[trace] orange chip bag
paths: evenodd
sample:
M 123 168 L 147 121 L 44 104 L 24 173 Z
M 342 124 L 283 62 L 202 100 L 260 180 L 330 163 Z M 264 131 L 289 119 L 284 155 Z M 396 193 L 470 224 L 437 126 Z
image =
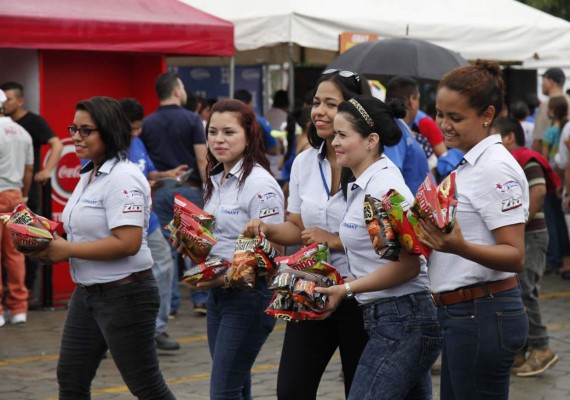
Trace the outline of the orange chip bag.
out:
M 387 214 L 379 200 L 369 195 L 365 195 L 364 206 L 364 218 L 374 250 L 382 258 L 393 260 L 399 260 L 400 244 L 394 231 L 391 225 Z

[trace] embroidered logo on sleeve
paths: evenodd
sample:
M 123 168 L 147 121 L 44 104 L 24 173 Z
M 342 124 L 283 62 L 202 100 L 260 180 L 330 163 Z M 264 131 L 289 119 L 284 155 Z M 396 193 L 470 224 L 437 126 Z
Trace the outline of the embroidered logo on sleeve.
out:
M 263 193 L 258 193 L 257 196 L 258 201 L 262 203 L 266 201 L 276 197 L 277 195 L 276 193 L 272 192 L 267 192 L 269 193 L 261 194 Z
M 259 217 L 259 218 L 263 218 L 279 214 L 279 208 L 277 207 L 269 207 L 261 209 L 260 208 Z
M 130 204 L 125 204 L 123 209 L 123 213 L 138 213 L 143 212 L 143 205 L 139 204 L 128 203 Z
M 125 198 L 140 197 L 144 196 L 142 195 L 144 194 L 140 191 L 136 189 L 128 190 L 123 188 L 122 193 Z
M 497 190 L 498 190 L 502 193 L 504 193 L 509 192 L 512 188 L 520 186 L 519 185 L 516 181 L 512 180 L 510 180 L 503 183 L 497 183 L 496 186 Z
M 519 207 L 522 206 L 523 202 L 522 200 L 522 196 L 518 196 L 520 197 L 512 197 L 508 199 L 503 200 L 502 203 L 502 212 L 505 212 Z

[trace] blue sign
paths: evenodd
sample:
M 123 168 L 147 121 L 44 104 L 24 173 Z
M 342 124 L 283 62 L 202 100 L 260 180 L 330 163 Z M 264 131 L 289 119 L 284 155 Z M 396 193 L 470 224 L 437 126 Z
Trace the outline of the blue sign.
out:
M 168 69 L 178 73 L 187 91 L 207 99 L 215 99 L 217 100 L 229 98 L 229 86 L 230 72 L 229 67 L 195 67 L 181 66 Z M 262 107 L 263 103 L 262 66 L 235 67 L 235 90 L 246 89 L 252 94 L 252 106 L 257 114 L 263 115 Z

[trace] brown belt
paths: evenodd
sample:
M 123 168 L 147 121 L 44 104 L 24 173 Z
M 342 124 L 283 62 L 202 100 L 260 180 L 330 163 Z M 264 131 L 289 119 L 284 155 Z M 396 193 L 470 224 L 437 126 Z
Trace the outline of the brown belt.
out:
M 432 293 L 432 300 L 436 306 L 446 306 L 472 300 L 487 297 L 492 297 L 493 294 L 499 293 L 518 287 L 519 284 L 517 276 L 498 281 L 490 282 L 473 286 L 465 287 L 453 291 L 437 293 Z
M 141 271 L 132 273 L 124 278 L 118 280 L 100 284 L 87 285 L 89 286 L 78 284 L 77 286 L 87 293 L 100 293 L 112 288 L 120 286 L 137 281 L 148 278 L 153 276 L 152 269 L 149 269 Z

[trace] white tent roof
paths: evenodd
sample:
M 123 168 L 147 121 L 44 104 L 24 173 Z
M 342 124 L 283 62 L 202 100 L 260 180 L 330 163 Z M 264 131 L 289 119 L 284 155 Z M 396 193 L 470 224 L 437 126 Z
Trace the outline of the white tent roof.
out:
M 493 60 L 522 62 L 539 59 L 546 63 L 550 59 L 560 59 L 562 51 L 570 55 L 570 23 L 520 3 L 514 0 L 397 0 L 280 0 L 276 1 L 258 0 L 180 0 L 204 11 L 232 22 L 235 26 L 235 44 L 238 51 L 251 50 L 290 42 L 304 47 L 333 51 L 338 51 L 339 34 L 343 32 L 358 32 L 375 33 L 383 37 L 409 37 L 422 39 L 458 52 L 468 59 L 484 58 Z

